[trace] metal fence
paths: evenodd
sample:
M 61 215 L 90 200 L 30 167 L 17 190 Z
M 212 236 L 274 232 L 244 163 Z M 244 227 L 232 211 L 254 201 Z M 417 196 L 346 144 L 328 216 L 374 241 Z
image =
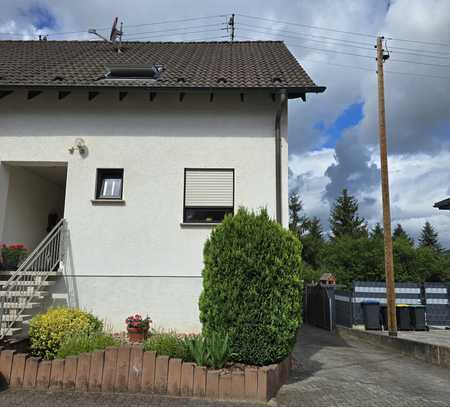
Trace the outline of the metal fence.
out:
M 436 326 L 450 326 L 450 306 L 449 302 L 450 290 L 450 283 L 426 283 L 422 284 L 412 283 L 396 283 L 395 287 L 397 304 L 421 304 L 426 306 L 426 319 L 427 325 Z M 377 301 L 381 303 L 386 303 L 386 286 L 384 282 L 362 282 L 358 281 L 353 283 L 352 289 L 347 290 L 339 289 L 335 289 L 334 293 L 335 303 L 335 316 L 337 324 L 350 327 L 354 325 L 360 325 L 364 323 L 362 306 L 361 304 L 366 301 Z

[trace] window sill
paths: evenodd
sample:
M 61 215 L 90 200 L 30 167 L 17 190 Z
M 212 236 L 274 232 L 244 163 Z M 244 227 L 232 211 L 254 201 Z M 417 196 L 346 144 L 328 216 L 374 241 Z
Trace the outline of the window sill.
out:
M 117 205 L 115 206 L 125 205 L 126 201 L 121 199 L 95 199 L 91 200 L 92 205 Z
M 180 226 L 184 228 L 185 227 L 205 227 L 210 228 L 218 225 L 222 222 L 213 223 L 201 222 L 180 222 Z

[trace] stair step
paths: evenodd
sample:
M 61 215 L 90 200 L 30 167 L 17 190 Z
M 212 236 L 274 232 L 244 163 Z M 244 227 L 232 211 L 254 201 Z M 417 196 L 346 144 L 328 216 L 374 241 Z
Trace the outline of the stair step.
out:
M 20 272 L 21 275 L 34 276 L 42 276 L 46 275 L 50 277 L 57 277 L 63 275 L 62 271 L 24 271 Z M 0 271 L 0 276 L 9 276 L 13 275 L 16 271 Z
M 9 295 L 12 297 L 35 297 L 42 298 L 50 294 L 46 291 L 0 291 L 0 297 Z
M 36 303 L 30 302 L 25 304 L 20 302 L 6 302 L 3 304 L 3 308 L 6 309 L 30 309 L 35 307 L 40 306 L 40 303 Z
M 32 315 L 26 315 L 22 314 L 18 316 L 6 314 L 2 316 L 1 322 L 10 322 L 14 321 L 18 322 L 22 322 L 31 318 L 32 318 Z
M 11 328 L 0 328 L 0 335 L 7 336 L 12 336 L 16 334 L 20 331 L 22 331 L 22 328 L 18 327 L 15 327 Z
M 55 281 L 45 281 L 27 280 L 19 280 L 21 281 L 13 282 L 14 286 L 40 286 L 38 285 L 45 286 L 50 286 L 55 284 Z M 0 286 L 4 286 L 8 285 L 8 281 L 0 281 Z

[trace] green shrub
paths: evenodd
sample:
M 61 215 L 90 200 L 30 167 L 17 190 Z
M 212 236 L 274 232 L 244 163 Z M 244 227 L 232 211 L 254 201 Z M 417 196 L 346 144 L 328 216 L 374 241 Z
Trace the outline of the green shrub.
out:
M 208 337 L 215 333 L 222 336 L 228 335 L 230 340 L 232 356 L 235 361 L 251 364 L 264 365 L 279 361 L 291 352 L 294 344 L 297 330 L 301 322 L 301 298 L 302 294 L 301 273 L 301 244 L 296 236 L 269 218 L 266 210 L 262 210 L 260 214 L 251 213 L 242 207 L 235 216 L 227 216 L 222 223 L 213 230 L 204 248 L 203 290 L 199 300 L 200 314 L 204 335 Z
M 66 308 L 53 308 L 44 313 L 36 315 L 31 321 L 29 332 L 32 354 L 47 359 L 51 359 L 55 357 L 63 342 L 69 337 L 75 335 L 90 334 L 101 331 L 103 327 L 103 323 L 90 313 L 78 309 Z
M 118 339 L 109 334 L 102 332 L 96 332 L 98 333 L 86 334 L 81 334 L 68 337 L 62 344 L 57 353 L 57 358 L 65 358 L 66 356 L 77 355 L 84 352 L 91 352 L 95 350 L 100 350 L 112 346 L 118 346 L 122 343 Z
M 152 335 L 144 341 L 144 351 L 154 351 L 161 355 L 165 355 L 174 358 L 179 358 L 188 361 L 192 360 L 190 352 L 187 338 L 178 334 L 174 332 L 160 332 Z

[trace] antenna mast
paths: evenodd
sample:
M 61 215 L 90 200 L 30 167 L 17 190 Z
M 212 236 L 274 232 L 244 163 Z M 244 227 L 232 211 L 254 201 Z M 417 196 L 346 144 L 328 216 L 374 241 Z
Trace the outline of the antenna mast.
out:
M 98 33 L 96 29 L 89 29 L 88 32 L 97 36 L 103 40 L 104 41 L 112 44 L 117 46 L 117 52 L 120 53 L 120 49 L 123 32 L 123 22 L 121 22 L 120 27 L 120 29 L 117 28 L 118 18 L 119 17 L 115 17 L 112 27 L 110 37 L 109 39 Z
M 235 32 L 235 14 L 233 13 L 230 18 L 228 22 L 228 31 L 230 35 L 230 41 L 233 42 L 234 42 Z

